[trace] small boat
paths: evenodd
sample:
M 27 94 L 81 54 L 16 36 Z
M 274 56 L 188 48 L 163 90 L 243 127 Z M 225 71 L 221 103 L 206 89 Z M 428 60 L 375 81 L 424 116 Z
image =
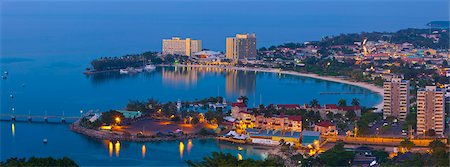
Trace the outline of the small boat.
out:
M 128 70 L 126 69 L 120 69 L 119 73 L 120 71 L 120 74 L 128 74 Z
M 2 79 L 7 79 L 7 77 L 2 75 Z
M 43 139 L 43 143 L 47 144 L 46 143 L 49 141 L 47 139 Z
M 6 75 L 8 75 L 8 72 L 6 71 L 3 73 Z
M 151 64 L 148 64 L 143 68 L 147 71 L 151 71 L 156 69 L 156 66 L 155 66 Z
M 10 98 L 14 98 L 15 97 L 11 94 L 10 93 Z
M 238 146 L 238 151 L 242 151 L 244 149 L 242 147 Z

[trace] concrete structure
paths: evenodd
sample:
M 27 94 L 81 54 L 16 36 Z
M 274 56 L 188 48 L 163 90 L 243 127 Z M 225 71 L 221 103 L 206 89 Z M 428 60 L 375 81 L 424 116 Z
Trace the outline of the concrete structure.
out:
M 384 82 L 384 94 L 383 117 L 385 118 L 389 116 L 391 116 L 395 117 L 400 121 L 404 121 L 406 117 L 406 116 L 409 112 L 410 103 L 409 100 L 409 90 L 410 92 L 409 85 L 410 87 L 409 81 L 405 80 L 403 80 L 400 78 L 394 78 L 389 82 Z
M 163 39 L 162 42 L 162 54 L 165 55 L 169 54 L 190 56 L 202 50 L 202 41 L 200 40 L 192 40 L 191 38 L 181 39 L 177 37 L 172 37 L 172 39 Z
M 437 135 L 443 135 L 445 126 L 444 119 L 445 121 L 445 91 L 435 86 L 426 86 L 426 87 L 418 90 L 417 93 L 417 135 L 423 135 L 428 131 L 432 129 L 436 132 Z
M 277 130 L 267 130 L 251 129 L 247 129 L 247 134 L 250 138 L 252 142 L 252 143 L 270 145 L 279 145 L 282 140 L 286 143 L 292 145 L 299 145 L 300 143 L 300 132 L 285 132 Z
M 237 34 L 235 35 L 237 36 L 233 37 L 226 38 L 226 57 L 229 59 L 233 60 L 233 62 L 236 62 L 240 60 L 251 60 L 256 59 L 257 50 L 256 47 L 256 38 L 255 34 Z

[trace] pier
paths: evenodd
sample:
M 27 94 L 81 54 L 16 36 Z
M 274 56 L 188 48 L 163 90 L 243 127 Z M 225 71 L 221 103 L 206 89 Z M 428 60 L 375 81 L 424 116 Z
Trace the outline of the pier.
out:
M 80 116 L 73 116 L 55 115 L 32 115 L 14 114 L 0 114 L 0 119 L 3 120 L 8 120 L 12 121 L 21 120 L 26 120 L 30 122 L 31 122 L 36 119 L 43 120 L 44 122 L 48 122 L 49 119 L 60 119 L 62 123 L 65 123 L 67 119 L 68 120 L 72 120 L 74 121 L 81 118 Z M 5 118 L 7 119 L 2 119 Z

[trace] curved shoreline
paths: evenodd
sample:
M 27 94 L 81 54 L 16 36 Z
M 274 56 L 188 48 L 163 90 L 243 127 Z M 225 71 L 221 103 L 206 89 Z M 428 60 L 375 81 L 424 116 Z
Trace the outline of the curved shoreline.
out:
M 297 76 L 306 77 L 323 80 L 328 81 L 341 83 L 345 84 L 359 87 L 370 90 L 371 91 L 377 94 L 381 97 L 381 101 L 376 104 L 371 107 L 373 107 L 378 108 L 373 112 L 381 113 L 382 111 L 384 101 L 383 100 L 383 96 L 384 92 L 383 88 L 374 85 L 369 83 L 363 82 L 357 82 L 351 81 L 336 77 L 330 76 L 321 76 L 316 74 L 308 73 L 303 73 L 292 71 L 286 71 L 278 69 L 268 68 L 264 68 L 242 67 L 226 66 L 210 65 L 159 65 L 161 66 L 184 67 L 207 68 L 218 68 L 228 70 L 254 71 L 262 72 L 275 73 L 285 74 Z
M 155 137 L 145 137 L 141 138 L 134 135 L 126 136 L 122 134 L 112 133 L 105 131 L 90 129 L 83 127 L 79 124 L 79 120 L 69 125 L 70 126 L 70 130 L 88 137 L 101 140 L 125 141 L 136 142 L 147 142 L 168 141 L 176 141 L 180 140 L 197 139 L 206 139 L 217 138 L 214 136 L 202 136 L 193 134 L 189 134 L 180 136 L 169 137 L 171 136 Z

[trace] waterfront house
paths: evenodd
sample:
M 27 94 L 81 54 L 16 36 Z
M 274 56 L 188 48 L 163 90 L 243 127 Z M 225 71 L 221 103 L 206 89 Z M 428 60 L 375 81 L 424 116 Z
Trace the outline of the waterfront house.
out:
M 330 122 L 328 121 L 322 121 L 320 122 L 315 124 L 314 129 L 314 131 L 318 132 L 322 135 L 337 135 L 338 133 L 337 134 L 336 126 Z
M 300 132 L 289 131 L 271 130 L 250 129 L 246 129 L 247 134 L 250 138 L 252 142 L 253 143 L 257 144 L 274 145 L 279 145 L 282 140 L 283 142 L 292 145 L 296 145 L 300 144 Z

